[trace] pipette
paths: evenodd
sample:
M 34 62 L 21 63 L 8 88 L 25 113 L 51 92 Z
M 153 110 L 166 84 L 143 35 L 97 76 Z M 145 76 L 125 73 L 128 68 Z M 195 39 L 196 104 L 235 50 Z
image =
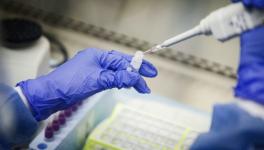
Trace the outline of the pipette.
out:
M 167 48 L 182 41 L 186 40 L 198 35 L 211 35 L 218 40 L 223 42 L 228 40 L 236 36 L 237 36 L 243 32 L 258 26 L 262 25 L 264 21 L 264 10 L 256 9 L 251 9 L 245 8 L 243 4 L 241 2 L 235 3 L 222 8 L 216 10 L 210 14 L 205 18 L 201 21 L 199 25 L 181 34 L 171 38 L 155 46 L 144 52 L 144 54 L 156 52 L 165 48 Z

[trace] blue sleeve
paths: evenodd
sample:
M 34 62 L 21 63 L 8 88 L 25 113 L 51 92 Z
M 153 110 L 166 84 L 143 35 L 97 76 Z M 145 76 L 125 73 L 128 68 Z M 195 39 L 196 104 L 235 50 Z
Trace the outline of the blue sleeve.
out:
M 261 104 L 264 105 L 264 50 L 264 26 L 260 26 L 252 30 L 243 33 L 240 39 L 241 46 L 240 61 L 238 71 L 238 78 L 236 87 L 234 88 L 235 96 L 246 100 L 251 100 Z
M 212 122 L 211 127 L 209 132 L 199 135 L 193 144 L 190 150 L 237 150 L 264 149 L 264 141 L 263 143 L 264 135 L 264 121 L 263 119 L 251 116 L 250 114 L 242 109 L 238 106 L 234 104 L 225 104 L 223 105 L 216 105 L 214 108 Z
M 38 123 L 37 122 L 34 118 L 29 110 L 24 104 L 20 98 L 17 92 L 12 88 L 2 84 L 0 84 L 0 149 L 9 149 L 12 147 L 16 145 L 23 145 L 29 143 L 32 137 L 36 131 L 38 127 Z

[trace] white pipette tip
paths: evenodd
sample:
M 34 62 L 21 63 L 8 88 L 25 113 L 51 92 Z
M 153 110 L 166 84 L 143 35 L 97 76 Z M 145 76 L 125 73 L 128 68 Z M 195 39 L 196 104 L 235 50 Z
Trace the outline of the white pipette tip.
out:
M 150 49 L 148 49 L 148 50 L 143 53 L 146 54 L 147 54 L 152 52 L 152 48 Z
M 160 50 L 164 48 L 164 47 L 161 46 L 161 45 L 157 45 L 144 52 L 144 54 L 153 53 Z

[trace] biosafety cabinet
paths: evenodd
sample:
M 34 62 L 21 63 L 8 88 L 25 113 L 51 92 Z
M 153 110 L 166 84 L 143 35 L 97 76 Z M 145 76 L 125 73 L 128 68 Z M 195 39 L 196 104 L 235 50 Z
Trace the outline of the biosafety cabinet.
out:
M 239 45 L 237 39 L 224 44 L 219 43 L 213 39 L 200 37 L 178 45 L 165 54 L 161 53 L 144 57 L 158 68 L 159 73 L 158 77 L 146 80 L 152 91 L 151 94 L 144 95 L 137 93 L 132 89 L 119 90 L 115 89 L 105 91 L 94 95 L 68 109 L 57 112 L 41 123 L 42 124 L 37 134 L 27 146 L 30 149 L 58 149 L 115 150 L 127 149 L 151 150 L 188 149 L 199 133 L 207 131 L 210 126 L 212 105 L 217 102 L 229 102 L 233 99 L 232 88 L 235 83 Z M 129 54 L 133 54 L 138 50 L 144 51 L 159 42 L 192 27 L 211 11 L 227 4 L 229 1 L 220 1 L 200 0 L 196 1 L 188 0 L 168 0 L 164 1 L 152 0 L 143 0 L 139 1 L 129 0 L 61 0 L 57 1 L 45 0 L 31 0 L 27 1 L 17 0 L 0 0 L 0 19 L 13 18 L 20 18 L 34 22 L 43 28 L 41 36 L 31 44 L 20 48 L 9 47 L 0 43 L 0 65 L 1 81 L 13 86 L 19 81 L 36 77 L 47 73 L 54 69 L 69 58 L 73 56 L 79 51 L 89 47 L 95 47 L 108 50 L 114 49 Z

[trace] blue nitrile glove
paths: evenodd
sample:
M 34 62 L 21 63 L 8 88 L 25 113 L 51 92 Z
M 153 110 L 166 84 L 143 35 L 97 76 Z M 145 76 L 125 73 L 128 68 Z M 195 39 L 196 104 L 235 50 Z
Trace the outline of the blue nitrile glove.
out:
M 264 26 L 262 26 L 247 32 L 243 33 L 241 37 L 241 51 L 240 62 L 238 72 L 238 79 L 237 84 L 234 90 L 235 92 L 235 96 L 239 97 L 243 99 L 248 99 L 253 100 L 261 104 L 264 104 Z
M 107 89 L 116 88 L 125 88 L 134 87 L 139 93 L 150 93 L 150 90 L 141 75 L 147 77 L 154 77 L 158 74 L 156 68 L 150 63 L 144 60 L 140 69 L 139 68 L 139 73 L 135 72 L 130 72 L 126 70 L 129 65 L 132 56 L 127 55 L 116 51 L 106 51 L 94 48 L 90 48 L 80 52 L 74 57 L 64 64 L 62 65 L 52 72 L 46 75 L 34 79 L 23 81 L 18 84 L 21 88 L 28 101 L 34 116 L 37 120 L 43 120 L 56 111 L 64 109 L 79 101 L 80 101 L 94 94 Z
M 262 0 L 231 0 L 234 2 L 238 2 L 242 1 L 243 4 L 247 7 L 253 7 L 257 8 L 262 9 L 264 8 L 264 1 Z
M 256 117 L 251 116 L 251 115 L 236 105 L 234 104 L 229 104 L 225 105 L 216 105 L 213 112 L 212 121 L 210 132 L 199 135 L 191 147 L 191 150 L 257 150 L 264 149 L 264 120 Z

